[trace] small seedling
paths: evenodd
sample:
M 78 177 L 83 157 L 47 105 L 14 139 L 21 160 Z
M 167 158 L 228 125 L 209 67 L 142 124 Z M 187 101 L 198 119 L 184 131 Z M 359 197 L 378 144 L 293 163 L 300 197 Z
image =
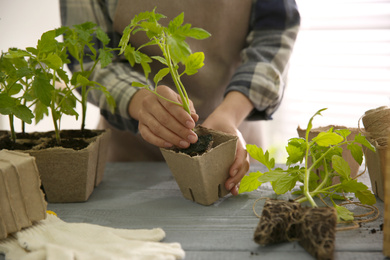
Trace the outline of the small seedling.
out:
M 142 67 L 147 80 L 151 71 L 150 64 L 153 59 L 158 61 L 164 65 L 164 68 L 158 71 L 153 79 L 155 86 L 166 76 L 170 74 L 177 90 L 181 98 L 182 103 L 175 102 L 159 95 L 151 86 L 140 82 L 133 82 L 132 86 L 144 88 L 152 92 L 163 99 L 181 106 L 190 114 L 189 99 L 184 86 L 181 81 L 181 77 L 185 74 L 190 75 L 196 74 L 200 68 L 204 65 L 204 53 L 200 52 L 192 53 L 190 48 L 185 40 L 188 37 L 200 40 L 210 37 L 209 33 L 203 29 L 191 27 L 191 24 L 183 24 L 184 20 L 184 12 L 176 17 L 165 27 L 158 22 L 162 18 L 167 18 L 163 15 L 155 12 L 156 7 L 153 11 L 142 12 L 134 17 L 129 25 L 125 28 L 119 44 L 120 50 L 120 54 L 123 54 L 132 66 L 139 63 Z M 129 41 L 132 35 L 140 31 L 144 31 L 150 41 L 137 48 L 131 45 Z M 161 56 L 149 56 L 140 51 L 142 48 L 153 45 L 156 46 L 161 50 Z
M 93 89 L 101 90 L 106 97 L 109 107 L 113 110 L 116 102 L 106 88 L 99 83 L 88 79 L 99 61 L 102 67 L 107 66 L 111 61 L 112 56 L 111 49 L 105 46 L 109 43 L 108 37 L 96 24 L 88 22 L 72 27 L 64 27 L 44 32 L 35 47 L 27 47 L 26 50 L 12 49 L 1 60 L 1 92 L 0 99 L 5 100 L 0 107 L 0 113 L 10 115 L 10 122 L 13 115 L 29 123 L 34 116 L 36 124 L 40 122 L 43 118 L 51 113 L 57 144 L 61 145 L 60 130 L 60 121 L 63 114 L 78 117 L 76 106 L 77 102 L 81 102 L 82 110 L 82 119 L 81 130 L 84 130 L 87 105 L 87 93 Z M 81 71 L 73 73 L 71 79 L 64 68 L 70 62 L 68 53 L 79 62 Z M 93 34 L 101 41 L 103 47 L 97 51 L 92 44 Z M 88 56 L 93 65 L 86 67 L 84 61 L 85 56 Z M 74 92 L 76 88 L 81 88 L 81 99 L 77 98 Z M 24 94 L 18 99 L 11 96 L 18 93 L 24 88 Z M 26 108 L 26 102 L 31 102 L 35 107 L 32 115 L 30 106 Z M 64 34 L 65 41 L 61 42 L 57 39 Z M 64 87 L 57 87 L 58 82 L 63 83 Z M 88 48 L 89 54 L 84 53 Z M 11 133 L 13 128 L 11 123 Z
M 7 53 L 2 53 L 0 60 L 0 114 L 7 115 L 9 119 L 10 130 L 11 134 L 11 139 L 14 143 L 16 140 L 16 134 L 14 124 L 14 118 L 16 117 L 22 120 L 22 132 L 25 133 L 25 123 L 31 124 L 34 117 L 30 107 L 33 105 L 34 98 L 32 94 L 32 82 L 34 70 L 30 61 L 26 60 L 24 56 L 11 55 L 10 53 L 18 51 L 14 48 L 10 48 Z
M 304 195 L 295 200 L 299 202 L 309 201 L 312 207 L 317 207 L 317 203 L 314 201 L 313 197 L 329 198 L 333 205 L 337 209 L 338 218 L 347 221 L 353 220 L 353 213 L 343 206 L 339 206 L 335 201 L 344 199 L 343 193 L 354 193 L 362 204 L 372 205 L 376 203 L 375 197 L 365 184 L 358 181 L 356 177 L 351 177 L 351 172 L 350 167 L 342 156 L 343 148 L 345 145 L 352 155 L 355 161 L 361 165 L 363 160 L 363 154 L 362 145 L 375 152 L 375 149 L 367 139 L 359 133 L 349 142 L 346 137 L 352 133 L 347 129 L 339 129 L 335 130 L 332 128 L 327 131 L 319 133 L 315 138 L 309 140 L 309 133 L 312 128 L 312 122 L 315 116 L 320 115 L 325 109 L 321 109 L 314 114 L 310 119 L 307 126 L 305 138 L 291 138 L 288 142 L 286 149 L 288 155 L 286 163 L 287 169 L 275 168 L 275 162 L 274 158 L 270 158 L 268 151 L 263 152 L 262 148 L 248 144 L 247 150 L 251 157 L 255 159 L 267 167 L 268 171 L 263 173 L 259 171 L 250 173 L 242 179 L 239 191 L 240 193 L 254 191 L 263 183 L 270 182 L 276 194 L 283 194 L 293 189 L 297 185 L 297 181 L 301 183 L 300 190 L 293 193 Z M 333 184 L 332 180 L 337 175 L 340 179 L 339 183 Z M 312 164 L 308 165 L 311 160 Z

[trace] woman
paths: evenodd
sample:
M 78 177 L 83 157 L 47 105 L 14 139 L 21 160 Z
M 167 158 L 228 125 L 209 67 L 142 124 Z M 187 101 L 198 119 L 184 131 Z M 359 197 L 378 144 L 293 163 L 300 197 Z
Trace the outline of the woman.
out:
M 230 177 L 224 185 L 234 195 L 238 194 L 239 182 L 249 169 L 249 159 L 245 149 L 245 142 L 261 145 L 261 137 L 260 120 L 269 120 L 280 104 L 286 84 L 288 63 L 299 28 L 300 18 L 297 6 L 294 0 L 239 0 L 163 0 L 102 0 L 98 1 L 82 0 L 60 0 L 63 25 L 69 26 L 88 21 L 95 22 L 109 34 L 112 47 L 117 47 L 123 30 L 135 15 L 144 11 L 150 11 L 156 6 L 156 12 L 166 15 L 168 21 L 184 11 L 184 22 L 207 30 L 212 36 L 205 40 L 188 40 L 191 50 L 205 52 L 205 65 L 196 75 L 181 78 L 191 100 L 191 115 L 184 112 L 182 108 L 167 102 L 146 90 L 130 86 L 133 81 L 142 81 L 152 86 L 152 82 L 143 79 L 143 72 L 137 67 L 131 67 L 123 57 L 119 57 L 111 64 L 103 69 L 98 69 L 91 77 L 105 86 L 116 99 L 117 107 L 114 115 L 110 112 L 101 93 L 91 91 L 90 101 L 100 107 L 102 118 L 99 127 L 113 129 L 113 139 L 109 154 L 110 161 L 143 161 L 163 160 L 158 147 L 167 147 L 176 146 L 185 148 L 197 141 L 197 136 L 191 129 L 198 123 L 206 127 L 240 136 L 235 160 L 230 169 Z M 173 100 L 179 99 L 171 79 L 167 78 L 156 88 L 159 94 Z M 139 46 L 144 42 L 142 37 L 132 36 L 130 40 L 133 45 Z M 158 64 L 152 64 L 151 79 L 158 69 Z M 69 69 L 77 71 L 77 64 L 72 64 Z M 149 49 L 149 54 L 155 50 Z

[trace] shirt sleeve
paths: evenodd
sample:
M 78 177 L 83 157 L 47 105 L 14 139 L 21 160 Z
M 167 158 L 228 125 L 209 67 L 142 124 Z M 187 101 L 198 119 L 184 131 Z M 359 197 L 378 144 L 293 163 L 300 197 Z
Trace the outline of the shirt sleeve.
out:
M 250 120 L 266 120 L 271 119 L 271 115 L 275 112 L 281 102 L 286 85 L 286 80 L 288 69 L 288 64 L 299 29 L 300 23 L 300 15 L 295 0 L 277 0 L 269 1 L 259 0 L 254 3 L 251 20 L 250 32 L 247 38 L 247 46 L 242 52 L 242 65 L 238 67 L 231 81 L 226 90 L 226 94 L 231 91 L 239 91 L 248 97 L 254 105 L 254 109 L 247 119 Z
M 88 101 L 93 104 L 99 107 L 101 115 L 113 126 L 121 130 L 128 130 L 134 132 L 138 132 L 138 121 L 130 117 L 128 110 L 129 102 L 139 88 L 133 87 L 130 84 L 135 81 L 146 83 L 144 75 L 132 69 L 128 62 L 118 57 L 118 53 L 114 53 L 114 59 L 109 65 L 103 68 L 97 66 L 91 75 L 90 80 L 98 82 L 108 89 L 115 100 L 116 106 L 114 113 L 110 110 L 104 94 L 100 91 L 96 90 L 89 91 Z M 116 0 L 99 1 L 81 0 L 60 0 L 61 21 L 63 26 L 71 26 L 89 21 L 95 23 L 103 29 L 108 35 L 110 39 L 109 47 L 116 48 L 119 43 L 121 35 L 114 31 L 112 21 L 117 3 Z M 70 58 L 71 62 L 68 66 L 71 72 L 79 71 L 79 65 L 77 61 Z M 95 47 L 101 43 L 95 38 L 93 39 Z M 85 68 L 93 64 L 85 61 Z M 147 83 L 152 86 L 151 82 Z

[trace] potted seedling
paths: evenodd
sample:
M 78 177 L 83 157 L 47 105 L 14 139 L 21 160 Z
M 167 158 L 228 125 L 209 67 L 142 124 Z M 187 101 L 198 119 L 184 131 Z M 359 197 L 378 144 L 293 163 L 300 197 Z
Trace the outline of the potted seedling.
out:
M 247 152 L 267 168 L 267 172 L 252 172 L 242 178 L 239 193 L 254 191 L 263 183 L 270 182 L 275 193 L 279 195 L 290 191 L 300 183 L 299 189 L 292 194 L 301 195 L 292 202 L 276 200 L 269 200 L 265 203 L 260 221 L 255 234 L 255 240 L 261 244 L 297 239 L 311 253 L 317 258 L 324 259 L 333 255 L 335 226 L 338 221 L 354 221 L 354 214 L 344 206 L 340 204 L 340 200 L 344 202 L 347 198 L 345 194 L 353 193 L 360 203 L 366 205 L 372 205 L 376 203 L 375 197 L 366 185 L 358 181 L 358 176 L 351 177 L 351 169 L 348 163 L 342 156 L 345 147 L 360 166 L 363 160 L 363 153 L 362 146 L 375 152 L 375 148 L 360 134 L 355 135 L 352 140 L 347 137 L 352 133 L 347 129 L 329 129 L 319 133 L 316 137 L 310 138 L 309 134 L 312 129 L 312 122 L 314 117 L 321 114 L 325 109 L 321 109 L 310 118 L 304 138 L 299 137 L 290 139 L 286 148 L 288 155 L 285 169 L 275 167 L 275 160 L 269 156 L 269 151 L 264 152 L 261 148 L 254 145 L 247 145 Z M 331 205 L 319 208 L 313 197 L 320 198 L 322 202 L 329 201 Z M 273 227 L 281 227 L 287 227 L 277 237 L 278 229 Z M 311 207 L 307 208 L 301 207 L 302 202 L 308 202 Z M 331 180 L 337 176 L 340 181 L 336 183 Z
M 17 138 L 14 121 L 18 117 L 22 122 L 22 133 L 25 133 L 25 123 L 31 124 L 34 116 L 31 110 L 31 103 L 34 99 L 31 94 L 33 74 L 34 72 L 31 65 L 23 56 L 11 58 L 5 58 L 6 54 L 2 53 L 0 59 L 0 114 L 7 116 L 9 120 L 10 130 L 10 138 L 3 138 L 4 142 L 9 141 L 9 146 L 13 147 L 17 146 L 16 139 Z M 16 51 L 15 47 L 8 50 L 11 51 Z
M 200 40 L 211 36 L 208 32 L 200 28 L 193 28 L 189 23 L 184 24 L 184 13 L 180 14 L 169 22 L 166 27 L 159 23 L 159 19 L 166 18 L 161 14 L 154 11 L 142 12 L 134 17 L 129 25 L 125 28 L 119 45 L 120 53 L 124 55 L 131 65 L 140 64 L 147 80 L 151 71 L 150 62 L 155 61 L 164 67 L 155 74 L 153 80 L 156 87 L 164 77 L 171 77 L 182 103 L 167 100 L 179 106 L 189 113 L 189 98 L 181 79 L 182 75 L 194 75 L 204 64 L 204 52 L 193 53 L 185 40 L 188 37 Z M 210 205 L 228 193 L 223 184 L 228 177 L 228 169 L 234 160 L 237 138 L 220 132 L 197 126 L 194 130 L 198 135 L 200 144 L 204 142 L 210 145 L 201 146 L 210 149 L 201 151 L 192 151 L 194 145 L 190 146 L 191 152 L 182 151 L 176 148 L 172 149 L 160 149 L 175 178 L 185 198 L 189 199 L 204 205 Z M 131 44 L 131 35 L 144 32 L 149 40 L 137 48 Z M 149 56 L 143 52 L 143 47 L 157 46 L 162 55 L 156 56 Z M 139 82 L 133 82 L 132 86 L 144 88 L 163 99 L 168 100 L 161 96 L 149 85 Z
M 105 33 L 93 23 L 84 23 L 71 28 L 65 27 L 45 32 L 39 40 L 36 48 L 29 47 L 24 50 L 11 50 L 5 56 L 10 62 L 22 57 L 27 60 L 33 71 L 33 78 L 31 86 L 31 92 L 33 99 L 35 120 L 37 124 L 44 116 L 51 115 L 55 132 L 44 133 L 49 136 L 40 138 L 42 142 L 26 151 L 36 158 L 42 181 L 49 202 L 71 202 L 87 200 L 96 185 L 101 181 L 106 160 L 105 154 L 107 149 L 103 146 L 108 144 L 109 132 L 103 131 L 93 131 L 85 129 L 85 119 L 87 104 L 86 96 L 90 90 L 96 89 L 105 93 L 109 105 L 114 108 L 114 101 L 109 92 L 98 82 L 90 81 L 88 78 L 98 63 L 102 66 L 106 66 L 112 58 L 111 49 L 106 47 L 109 40 Z M 79 117 L 75 109 L 77 102 L 81 102 L 82 112 L 82 124 L 80 130 L 60 130 L 60 121 L 63 114 Z M 70 62 L 68 53 L 80 63 L 81 70 L 69 77 L 65 70 L 65 66 Z M 101 41 L 103 46 L 100 50 L 96 50 L 91 42 L 94 34 Z M 75 95 L 75 88 L 81 88 L 81 99 Z M 92 63 L 84 64 L 84 58 L 87 54 Z M 63 34 L 65 39 L 62 43 L 56 39 Z M 58 83 L 62 83 L 63 87 L 58 87 Z M 84 53 L 88 49 L 90 53 Z

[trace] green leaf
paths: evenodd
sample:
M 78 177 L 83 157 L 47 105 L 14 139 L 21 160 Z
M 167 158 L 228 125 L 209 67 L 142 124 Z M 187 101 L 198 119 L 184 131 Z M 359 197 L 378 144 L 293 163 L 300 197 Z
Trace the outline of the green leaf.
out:
M 191 28 L 187 35 L 189 37 L 199 40 L 205 39 L 211 36 L 211 34 L 205 30 L 201 28 Z
M 69 83 L 69 78 L 67 72 L 66 73 L 63 69 L 59 69 L 56 71 L 61 80 L 65 82 L 66 84 Z
M 47 57 L 41 61 L 43 62 L 51 68 L 55 70 L 60 69 L 63 65 L 62 59 L 55 53 L 49 53 Z
M 184 14 L 183 12 L 181 13 L 169 22 L 168 27 L 169 31 L 172 33 L 174 33 L 177 29 L 178 28 L 183 24 L 184 20 Z
M 258 181 L 258 178 L 264 174 L 258 171 L 256 172 L 252 172 L 248 174 L 250 175 L 245 175 L 242 179 L 240 183 L 239 189 L 239 193 L 250 192 L 257 189 L 262 183 Z
M 360 182 L 359 182 L 355 179 L 350 179 L 348 180 L 342 180 L 341 183 L 341 188 L 346 192 L 355 193 L 359 191 L 366 190 L 369 188 L 364 184 Z
M 16 71 L 16 76 L 19 78 L 26 77 L 30 77 L 34 74 L 33 73 L 32 69 L 31 69 L 27 67 L 23 67 L 21 68 Z
M 310 118 L 310 119 L 307 126 L 306 131 L 306 135 L 305 139 L 308 140 L 308 136 L 310 131 L 311 131 L 312 127 L 312 122 L 315 116 L 320 115 L 321 115 L 321 112 L 326 110 L 328 108 L 324 108 L 319 110 Z
M 191 51 L 189 45 L 182 39 L 178 37 L 172 36 L 167 36 L 167 42 L 171 56 L 172 59 L 175 65 L 179 63 L 179 62 L 183 62 L 191 53 Z
M 164 58 L 160 56 L 154 56 L 150 57 L 152 58 L 167 66 L 168 66 L 168 64 L 165 58 Z
M 288 174 L 285 174 L 285 175 L 278 179 L 274 182 L 272 184 L 274 190 L 276 194 L 284 194 L 294 188 L 298 178 L 297 176 L 293 176 Z
M 370 205 L 374 205 L 376 203 L 376 199 L 375 196 L 370 190 L 366 189 L 367 190 L 363 190 L 357 191 L 356 190 L 355 195 L 359 200 L 362 204 Z
M 16 83 L 14 84 L 13 84 L 11 88 L 8 88 L 8 95 L 11 96 L 18 94 L 22 89 L 23 91 L 23 86 L 20 84 Z
M 133 68 L 134 66 L 136 61 L 135 56 L 135 52 L 136 54 L 135 48 L 130 45 L 127 45 L 124 49 L 124 55 L 125 57 L 128 61 Z
M 141 58 L 140 63 L 143 69 L 145 76 L 146 80 L 147 79 L 151 71 L 151 67 L 150 67 L 149 63 L 153 62 L 152 61 L 148 56 L 142 53 L 139 53 Z
M 110 39 L 106 33 L 100 28 L 102 27 L 97 27 L 96 32 L 96 37 L 104 44 L 102 45 L 106 45 L 109 44 L 110 40 Z
M 73 95 L 69 95 L 65 96 L 60 108 L 60 112 L 70 116 L 75 116 L 77 121 L 79 113 L 78 115 L 75 109 L 76 105 L 76 101 Z
M 270 159 L 269 156 L 269 152 L 267 151 L 264 153 L 262 148 L 255 145 L 249 144 L 247 144 L 246 147 L 247 151 L 252 158 L 258 161 L 267 167 L 269 171 L 275 167 L 275 159 L 273 158 Z
M 162 34 L 163 30 L 162 26 L 159 24 L 155 22 L 141 22 L 140 26 L 146 31 L 146 34 L 149 39 L 151 39 L 155 37 L 157 38 Z
M 24 105 L 18 105 L 14 107 L 13 106 L 12 111 L 15 116 L 28 124 L 31 124 L 34 117 L 34 115 L 28 107 Z
M 185 67 L 185 71 L 184 72 L 188 75 L 192 75 L 197 73 L 200 68 L 204 66 L 204 61 L 205 57 L 203 52 L 197 52 L 192 54 L 187 58 L 185 59 L 184 63 Z
M 107 66 L 112 62 L 113 54 L 109 51 L 102 49 L 100 49 L 99 52 L 99 60 L 102 68 L 106 67 Z
M 311 140 L 316 143 L 320 146 L 328 147 L 332 145 L 336 145 L 344 141 L 344 138 L 336 133 L 330 132 L 320 132 L 316 137 Z
M 348 144 L 347 148 L 350 150 L 351 154 L 356 162 L 360 165 L 362 164 L 363 158 L 363 151 L 361 146 L 357 144 L 353 143 L 349 143 L 351 144 Z
M 119 53 L 120 55 L 124 53 L 125 53 L 126 48 L 130 47 L 129 46 L 128 44 L 130 39 L 130 35 L 133 29 L 131 24 L 127 26 L 126 26 L 122 34 L 122 36 L 118 45 L 120 47 L 120 51 Z
M 353 221 L 354 219 L 353 213 L 346 208 L 342 206 L 335 205 L 336 210 L 337 212 L 338 220 L 341 221 L 339 220 L 349 221 Z
M 31 47 L 27 47 L 26 50 L 27 51 L 30 53 L 34 55 L 38 55 L 38 50 L 35 48 Z
M 116 105 L 115 99 L 112 96 L 110 92 L 108 91 L 106 87 L 105 88 L 102 84 L 98 83 L 100 82 L 90 81 L 91 86 L 94 86 L 88 89 L 87 94 L 90 90 L 95 89 L 97 89 L 103 93 L 105 95 L 107 103 L 109 106 L 111 113 L 114 113 L 115 111 L 114 112 Z
M 335 155 L 333 156 L 332 157 L 332 165 L 336 172 L 339 173 L 342 178 L 349 179 L 350 177 L 351 170 L 349 165 L 348 164 L 345 159 L 344 160 L 341 156 Z
M 8 108 L 12 107 L 16 105 L 16 99 L 9 96 L 5 93 L 0 93 L 0 108 Z
M 14 50 L 11 50 L 3 56 L 6 58 L 13 58 L 11 59 L 17 58 L 29 56 L 31 55 L 26 51 L 18 49 Z
M 51 102 L 51 93 L 54 89 L 54 87 L 50 84 L 50 80 L 45 77 L 41 74 L 39 74 L 34 78 L 33 85 L 34 93 L 35 95 L 44 105 L 49 106 Z
M 43 119 L 46 114 L 47 117 L 49 113 L 48 109 L 48 106 L 44 105 L 42 102 L 38 101 L 35 105 L 34 109 L 35 119 L 35 124 L 37 124 Z
M 288 154 L 286 165 L 289 165 L 297 163 L 302 163 L 303 160 L 305 156 L 306 148 L 306 140 L 302 138 L 294 138 L 290 139 L 286 148 L 286 150 Z
M 351 131 L 348 129 L 338 129 L 334 131 L 339 134 L 345 139 L 351 134 Z
M 55 52 L 57 45 L 58 42 L 55 39 L 57 35 L 55 30 L 51 30 L 43 33 L 40 40 L 38 40 L 37 49 L 39 54 L 40 53 L 46 53 Z
M 155 76 L 154 79 L 155 86 L 158 86 L 158 84 L 169 72 L 169 68 L 165 68 L 161 69 Z
M 374 152 L 376 151 L 375 147 L 366 139 L 366 137 L 361 135 L 361 133 L 359 133 L 359 134 L 355 136 L 354 141 L 359 143 L 363 145 L 369 149 Z
M 77 77 L 77 84 L 80 84 L 82 86 L 86 86 L 91 85 L 91 84 L 88 78 L 87 78 L 80 74 L 78 74 Z
M 136 87 L 145 88 L 149 88 L 147 84 L 145 84 L 138 82 L 132 82 L 131 86 Z
M 276 169 L 272 171 L 270 171 L 265 173 L 259 177 L 258 181 L 262 183 L 270 182 L 274 182 L 287 175 L 288 175 L 286 172 L 281 169 Z

